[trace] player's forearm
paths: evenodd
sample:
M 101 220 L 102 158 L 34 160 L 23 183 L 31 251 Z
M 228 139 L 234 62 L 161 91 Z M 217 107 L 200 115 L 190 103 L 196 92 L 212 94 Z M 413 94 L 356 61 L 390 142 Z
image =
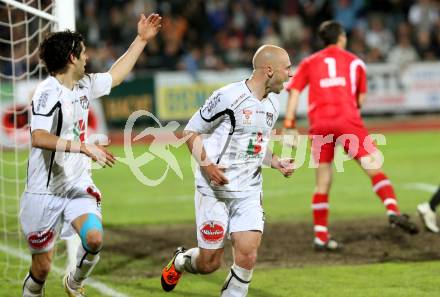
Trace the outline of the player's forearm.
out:
M 362 107 L 365 99 L 366 95 L 365 93 L 360 93 L 362 94 L 358 94 L 357 101 L 357 105 L 359 109 Z
M 53 151 L 72 152 L 81 153 L 84 145 L 84 143 L 68 140 L 63 139 L 55 135 L 51 134 L 44 130 L 36 130 L 32 132 L 32 147 L 49 150 Z
M 142 53 L 148 41 L 141 39 L 141 36 L 137 36 L 126 52 L 114 63 L 109 71 L 112 77 L 112 87 L 116 86 L 123 82 L 127 75 L 131 72 L 139 57 Z
M 263 160 L 263 164 L 267 166 L 271 166 L 269 167 L 274 168 L 276 169 L 279 168 L 279 160 L 278 156 L 277 156 L 269 149 L 268 148 L 265 156 Z
M 299 96 L 300 92 L 296 89 L 292 89 L 289 94 L 288 102 L 287 104 L 285 116 L 285 121 L 284 126 L 287 128 L 295 128 L 295 123 L 297 107 L 298 107 Z
M 207 156 L 205 148 L 204 148 L 202 139 L 200 135 L 201 134 L 196 133 L 192 131 L 183 131 L 184 137 L 188 135 L 191 135 L 187 141 L 186 143 L 190 152 L 200 166 L 207 166 L 213 164 L 209 159 Z

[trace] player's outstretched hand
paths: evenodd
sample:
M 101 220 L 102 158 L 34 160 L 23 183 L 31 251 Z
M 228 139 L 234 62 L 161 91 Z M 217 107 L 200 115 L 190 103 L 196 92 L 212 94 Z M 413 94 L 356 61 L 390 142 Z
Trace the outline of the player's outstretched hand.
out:
M 204 172 L 207 176 L 210 181 L 211 185 L 216 186 L 221 186 L 229 183 L 228 179 L 226 177 L 223 173 L 225 170 L 225 168 L 221 168 L 218 166 L 214 164 L 209 164 L 209 165 L 201 167 Z
M 89 144 L 84 144 L 82 145 L 81 146 L 81 153 L 83 153 L 89 157 L 100 165 L 104 167 L 108 166 L 111 167 L 114 165 L 116 160 L 113 154 L 105 148 L 109 145 Z
M 138 34 L 141 39 L 145 41 L 148 41 L 156 36 L 161 27 L 161 25 L 162 17 L 158 14 L 152 13 L 154 14 L 150 14 L 147 18 L 144 14 L 141 14 L 140 19 L 138 23 Z
M 297 129 L 284 128 L 282 129 L 283 145 L 296 148 L 298 145 L 299 138 L 299 134 Z
M 293 174 L 295 167 L 294 163 L 294 159 L 290 158 L 287 158 L 283 159 L 279 159 L 279 166 L 275 169 L 278 169 L 285 177 L 289 177 Z

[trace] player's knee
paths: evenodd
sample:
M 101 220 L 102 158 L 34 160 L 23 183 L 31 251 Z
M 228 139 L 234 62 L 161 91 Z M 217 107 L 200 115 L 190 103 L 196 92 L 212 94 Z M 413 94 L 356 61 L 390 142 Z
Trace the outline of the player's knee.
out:
M 257 260 L 257 251 L 255 250 L 251 250 L 253 251 L 240 252 L 236 252 L 235 257 L 235 263 L 241 267 L 248 269 L 252 269 L 254 267 Z
M 204 274 L 212 273 L 220 268 L 223 258 L 223 252 L 221 251 L 216 251 L 215 253 L 205 254 L 202 252 L 200 257 L 199 257 L 197 262 L 197 266 L 199 273 Z
M 41 280 L 45 280 L 50 271 L 52 259 L 50 254 L 44 253 L 42 254 L 37 254 L 33 255 L 32 260 L 32 265 L 31 269 L 33 274 L 37 279 Z
M 197 267 L 200 273 L 202 274 L 206 274 L 211 273 L 219 269 L 221 265 L 221 260 L 217 258 L 215 258 L 209 261 L 203 261 L 200 263 L 196 263 L 198 264 Z
M 103 233 L 96 230 L 92 230 L 88 232 L 87 237 L 87 245 L 89 252 L 95 253 L 93 252 L 98 252 L 102 249 L 103 241 Z
M 84 222 L 81 228 L 79 233 L 83 246 L 88 252 L 95 253 L 99 252 L 102 248 L 103 240 L 103 230 L 101 221 L 96 214 L 88 214 L 87 218 Z

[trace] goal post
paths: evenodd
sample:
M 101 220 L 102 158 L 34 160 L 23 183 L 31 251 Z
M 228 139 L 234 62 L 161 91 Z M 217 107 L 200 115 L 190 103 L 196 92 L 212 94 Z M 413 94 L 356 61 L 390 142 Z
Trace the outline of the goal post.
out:
M 45 35 L 50 32 L 66 30 L 75 30 L 75 0 L 0 0 L 0 252 L 4 251 L 4 256 L 0 258 L 0 272 L 8 279 L 19 282 L 29 267 L 29 261 L 9 251 L 17 250 L 26 252 L 27 248 L 22 236 L 19 221 L 19 203 L 26 181 L 27 162 L 30 145 L 29 124 L 30 115 L 29 104 L 34 90 L 39 81 L 44 79 L 43 67 L 38 58 L 38 48 Z M 67 240 L 67 267 L 72 267 L 76 261 L 76 251 L 80 241 L 77 235 L 70 240 Z M 57 256 L 59 261 L 65 261 L 65 254 L 61 257 Z
M 52 14 L 38 9 L 16 0 L 0 0 L 2 2 L 6 4 L 17 8 L 21 10 L 52 22 L 54 23 L 54 31 L 60 31 L 68 29 L 71 30 L 75 30 L 75 4 L 74 0 L 54 0 L 53 3 Z

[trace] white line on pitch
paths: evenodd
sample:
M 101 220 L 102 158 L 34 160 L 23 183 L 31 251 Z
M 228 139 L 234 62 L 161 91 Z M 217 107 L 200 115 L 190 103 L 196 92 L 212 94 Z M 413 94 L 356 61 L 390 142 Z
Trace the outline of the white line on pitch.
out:
M 99 281 L 89 278 L 85 281 L 87 285 L 95 289 L 101 293 L 106 296 L 119 297 L 129 297 L 128 295 L 118 292 Z M 27 261 L 31 261 L 31 256 L 27 254 L 22 251 L 13 249 L 10 247 L 0 244 L 0 251 L 10 255 L 17 258 Z M 65 270 L 52 265 L 52 270 L 56 273 L 60 275 L 64 275 Z
M 425 183 L 411 183 L 407 184 L 403 187 L 410 189 L 414 189 L 423 191 L 431 193 L 433 193 L 437 191 L 438 187 L 437 185 Z

